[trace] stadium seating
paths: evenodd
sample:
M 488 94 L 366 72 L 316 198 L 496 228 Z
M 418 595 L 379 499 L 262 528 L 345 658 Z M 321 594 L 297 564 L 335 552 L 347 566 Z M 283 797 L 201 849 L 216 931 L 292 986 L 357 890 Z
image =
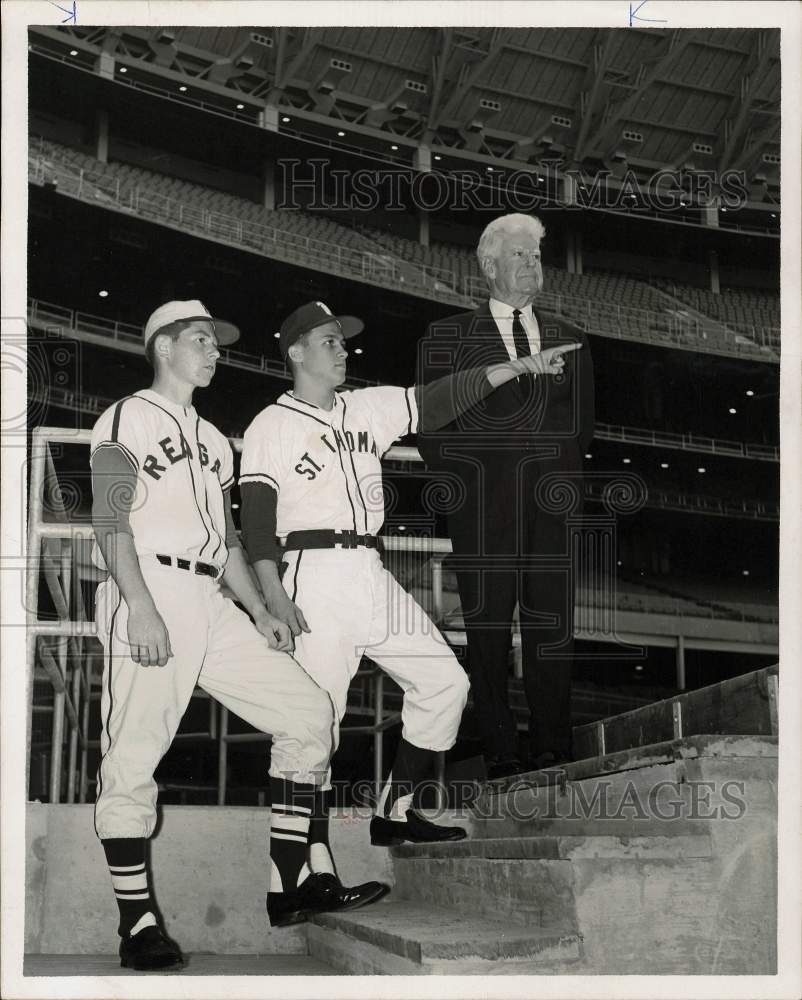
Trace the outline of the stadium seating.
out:
M 102 163 L 87 153 L 32 135 L 30 151 L 84 176 L 118 198 L 165 199 L 158 212 L 171 213 L 186 205 L 220 217 L 214 220 L 224 227 L 226 220 L 239 220 L 357 253 L 375 253 L 380 264 L 386 259 L 403 282 L 404 262 L 420 275 L 468 297 L 481 294 L 484 283 L 474 251 L 437 242 L 427 248 L 416 241 L 363 226 L 352 228 L 319 214 L 314 215 L 298 210 L 271 210 L 244 198 L 125 163 L 116 162 Z M 636 337 L 648 329 L 652 337 L 678 331 L 675 311 L 660 289 L 713 322 L 702 331 L 690 325 L 688 340 L 727 338 L 721 323 L 736 323 L 763 329 L 780 327 L 779 297 L 753 291 L 725 290 L 721 294 L 657 279 L 651 284 L 620 274 L 598 271 L 575 275 L 559 268 L 545 266 L 544 273 L 550 308 L 587 327 L 591 311 L 596 328 L 601 323 L 620 334 Z

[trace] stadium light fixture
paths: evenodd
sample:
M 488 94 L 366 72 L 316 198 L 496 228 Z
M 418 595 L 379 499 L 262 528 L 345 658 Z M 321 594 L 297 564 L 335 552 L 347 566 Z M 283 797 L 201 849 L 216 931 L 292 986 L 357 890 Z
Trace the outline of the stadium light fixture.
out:
M 398 145 L 394 144 L 391 145 L 391 150 L 396 151 L 399 149 Z
M 288 123 L 291 121 L 290 117 L 286 116 L 283 116 L 282 118 L 282 122 L 284 123 Z
M 363 354 L 363 350 L 360 346 L 354 349 L 354 354 L 360 355 Z
M 730 407 L 728 411 L 728 413 L 733 415 L 737 413 L 737 409 L 733 407 Z
M 240 103 L 239 102 L 236 106 L 236 109 L 239 110 L 244 110 L 244 104 Z
M 631 464 L 631 459 L 629 458 L 622 458 L 623 464 Z
M 98 292 L 98 296 L 102 298 L 106 298 L 110 295 L 109 294 L 108 290 L 103 289 Z
M 440 161 L 441 160 L 441 156 L 436 154 L 434 157 L 434 158 L 436 161 Z
M 742 572 L 743 577 L 744 576 L 748 576 L 750 575 L 750 571 L 748 569 L 744 569 Z
M 697 472 L 701 474 L 703 474 L 707 471 L 705 467 L 698 467 Z
M 643 672 L 644 668 L 642 664 L 637 664 L 634 668 L 636 672 Z
M 750 390 L 746 390 L 746 396 L 749 397 L 754 397 L 755 394 L 753 390 L 749 389 Z
M 668 469 L 669 467 L 669 463 L 665 462 L 661 462 L 660 465 L 661 469 Z
M 275 339 L 278 339 L 280 336 L 280 332 L 277 332 L 273 335 Z
M 338 137 L 345 137 L 346 135 L 347 134 L 343 131 L 341 130 L 337 132 Z
M 589 460 L 590 459 L 592 458 L 592 454 L 590 453 L 586 453 L 584 456 L 584 458 Z
M 179 89 L 179 91 L 183 93 L 187 91 L 187 87 L 185 85 L 181 85 L 178 89 Z
M 495 169 L 491 166 L 487 166 L 486 171 L 489 172 L 493 172 L 494 170 Z
M 70 56 L 74 57 L 78 55 L 78 50 L 74 49 L 71 49 L 69 55 L 70 53 Z
M 232 509 L 235 510 L 239 509 L 240 504 L 232 503 L 231 506 Z
M 406 526 L 404 525 L 399 525 L 398 527 L 398 531 L 401 532 L 402 532 L 406 530 Z
M 722 206 L 720 210 L 723 213 L 727 212 L 727 208 L 726 206 Z
M 621 560 L 618 560 L 617 562 L 617 566 L 621 567 L 623 564 Z
M 120 66 L 120 72 L 123 73 L 127 73 L 128 71 L 128 67 L 126 66 Z

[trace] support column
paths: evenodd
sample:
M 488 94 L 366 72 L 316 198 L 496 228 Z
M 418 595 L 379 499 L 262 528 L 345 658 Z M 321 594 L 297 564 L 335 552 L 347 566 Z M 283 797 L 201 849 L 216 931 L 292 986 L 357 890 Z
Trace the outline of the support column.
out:
M 715 294 L 720 294 L 720 283 L 719 260 L 717 252 L 712 249 L 708 255 L 708 260 L 710 275 L 710 290 Z
M 575 231 L 574 236 L 574 255 L 575 273 L 579 275 L 583 274 L 582 237 L 581 231 Z
M 569 274 L 575 274 L 575 256 L 574 252 L 575 236 L 574 231 L 569 229 L 566 233 L 566 269 Z
M 719 228 L 718 202 L 717 198 L 713 198 L 703 205 L 703 218 L 706 225 L 715 228 Z
M 268 131 L 279 132 L 279 110 L 277 105 L 270 104 L 266 104 L 264 108 L 258 113 L 258 125 Z
M 418 229 L 418 242 L 423 246 L 428 247 L 430 244 L 430 223 L 429 212 L 425 209 L 419 206 L 417 207 Z M 416 170 L 422 173 L 427 173 L 431 172 L 431 150 L 428 145 L 422 144 L 414 151 L 413 164 Z
M 114 79 L 115 67 L 115 61 L 113 55 L 109 52 L 104 50 L 100 52 L 97 67 L 99 76 L 106 79 Z
M 109 137 L 109 115 L 107 111 L 102 109 L 97 112 L 96 119 L 96 159 L 103 163 L 108 163 Z
M 684 691 L 686 688 L 685 653 L 685 642 L 684 638 L 681 634 L 677 636 L 676 659 L 676 685 L 679 691 Z
M 263 164 L 262 177 L 263 175 L 263 207 L 271 211 L 275 210 L 276 204 L 275 179 L 275 166 L 272 160 L 265 160 Z

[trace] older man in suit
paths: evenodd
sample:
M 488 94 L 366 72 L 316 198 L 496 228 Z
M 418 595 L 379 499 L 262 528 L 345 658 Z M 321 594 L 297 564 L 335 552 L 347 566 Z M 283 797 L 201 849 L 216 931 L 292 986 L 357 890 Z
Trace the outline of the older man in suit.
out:
M 537 217 L 513 214 L 497 218 L 485 228 L 476 251 L 490 295 L 477 309 L 434 322 L 419 346 L 417 382 L 426 383 L 448 372 L 530 355 L 552 356 L 552 348 L 566 346 L 564 367 L 543 363 L 542 370 L 510 382 L 437 433 L 419 434 L 419 447 L 429 469 L 443 477 L 451 495 L 448 524 L 465 624 L 474 706 L 490 780 L 572 759 L 570 712 L 574 586 L 570 542 L 582 505 L 582 455 L 593 437 L 594 393 L 591 357 L 584 332 L 564 320 L 543 314 L 532 306 L 542 289 L 541 243 L 546 231 Z M 528 746 L 520 746 L 508 696 L 508 668 L 512 620 L 518 602 L 524 685 L 530 714 Z

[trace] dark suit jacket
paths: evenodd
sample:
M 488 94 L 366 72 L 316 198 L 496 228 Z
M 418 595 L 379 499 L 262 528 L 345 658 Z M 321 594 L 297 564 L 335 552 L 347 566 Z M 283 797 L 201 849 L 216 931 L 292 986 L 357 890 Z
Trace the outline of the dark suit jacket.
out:
M 536 477 L 546 471 L 565 473 L 575 481 L 582 468 L 582 455 L 592 440 L 594 425 L 594 390 L 592 361 L 585 332 L 563 319 L 535 311 L 543 348 L 580 341 L 582 349 L 567 354 L 565 368 L 561 376 L 526 376 L 505 384 L 437 433 L 418 434 L 418 446 L 429 469 L 444 475 L 455 498 L 448 513 L 449 527 L 457 548 L 457 535 L 474 534 L 480 525 L 484 535 L 508 536 L 520 521 L 516 506 L 524 477 Z M 419 345 L 417 383 L 424 384 L 451 372 L 508 361 L 509 356 L 487 301 L 476 310 L 443 319 L 431 324 Z M 492 546 L 483 546 L 482 551 L 494 551 Z

